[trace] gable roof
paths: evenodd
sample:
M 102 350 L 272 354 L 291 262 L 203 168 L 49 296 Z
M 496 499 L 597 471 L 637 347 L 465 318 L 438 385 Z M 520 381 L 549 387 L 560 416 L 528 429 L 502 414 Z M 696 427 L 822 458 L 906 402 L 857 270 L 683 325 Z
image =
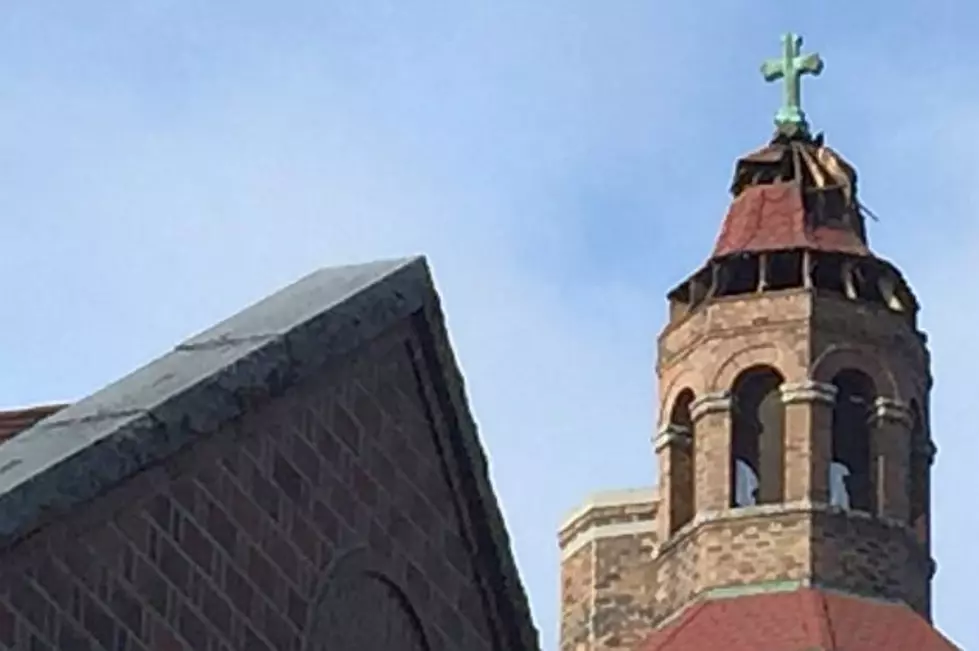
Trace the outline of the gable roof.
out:
M 467 402 L 462 378 L 449 344 L 439 300 L 425 258 L 417 257 L 325 269 L 314 273 L 180 345 L 153 362 L 87 398 L 62 409 L 0 445 L 0 549 L 148 467 L 163 460 L 246 412 L 254 401 L 279 395 L 403 320 L 410 318 L 422 343 L 423 354 L 452 438 L 448 457 L 454 475 L 463 479 L 458 501 L 473 542 L 475 559 L 499 649 L 530 651 L 539 647 L 525 594 L 515 566 L 502 516 L 488 478 L 487 464 Z
M 776 592 L 706 600 L 689 607 L 677 618 L 655 632 L 639 647 L 637 651 L 698 651 L 715 648 L 730 651 L 880 651 L 958 651 L 957 647 L 944 637 L 927 621 L 904 604 L 886 602 L 809 588 L 802 588 L 788 592 Z

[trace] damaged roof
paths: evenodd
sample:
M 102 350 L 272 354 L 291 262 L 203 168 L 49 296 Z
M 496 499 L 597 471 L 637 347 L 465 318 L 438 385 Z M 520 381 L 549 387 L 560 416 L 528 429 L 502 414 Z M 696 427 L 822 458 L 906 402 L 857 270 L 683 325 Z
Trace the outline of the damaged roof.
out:
M 864 209 L 857 198 L 857 177 L 854 168 L 836 152 L 825 145 L 821 135 L 813 137 L 801 132 L 791 138 L 778 133 L 766 147 L 738 159 L 731 188 L 733 200 L 723 222 L 712 254 L 714 258 L 740 253 L 803 249 L 865 256 L 870 254 L 866 231 Z

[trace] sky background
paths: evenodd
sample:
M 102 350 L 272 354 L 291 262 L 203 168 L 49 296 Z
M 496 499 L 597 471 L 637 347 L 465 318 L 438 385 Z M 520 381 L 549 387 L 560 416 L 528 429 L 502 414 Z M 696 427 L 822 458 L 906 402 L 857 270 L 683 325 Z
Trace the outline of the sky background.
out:
M 0 406 L 80 398 L 168 350 L 174 344 L 318 267 L 416 253 L 429 255 L 545 649 L 555 650 L 558 595 L 556 529 L 565 514 L 594 490 L 650 485 L 656 476 L 650 438 L 655 425 L 653 343 L 664 321 L 665 291 L 704 262 L 724 214 L 734 159 L 767 141 L 781 92 L 760 79 L 760 61 L 778 54 L 782 31 L 797 30 L 827 61 L 823 77 L 804 81 L 804 107 L 829 143 L 859 168 L 862 199 L 882 220 L 869 226 L 873 246 L 903 269 L 920 298 L 934 356 L 933 431 L 940 449 L 935 469 L 935 622 L 963 648 L 979 648 L 975 605 L 979 439 L 976 416 L 978 207 L 979 51 L 973 46 L 979 6 L 966 0 L 796 3 L 732 0 L 494 0 L 124 1 L 6 0 L 0 14 Z

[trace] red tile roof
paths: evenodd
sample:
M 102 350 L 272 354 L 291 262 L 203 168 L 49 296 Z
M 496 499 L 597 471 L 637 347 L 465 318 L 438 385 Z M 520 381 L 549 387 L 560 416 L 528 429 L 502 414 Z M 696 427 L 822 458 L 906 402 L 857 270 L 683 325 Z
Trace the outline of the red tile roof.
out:
M 66 406 L 62 404 L 53 404 L 13 410 L 0 410 L 0 442 L 12 437 L 16 434 L 27 429 Z
M 712 255 L 717 257 L 739 252 L 756 252 L 804 248 L 824 251 L 868 255 L 869 249 L 851 229 L 824 227 L 813 228 L 808 222 L 802 198 L 802 188 L 796 180 L 771 184 L 747 187 L 733 200 L 723 224 Z
M 638 647 L 638 651 L 702 651 L 708 649 L 723 649 L 727 651 L 922 651 L 960 651 L 918 614 L 906 606 L 811 589 L 800 589 L 795 591 L 706 600 L 690 607 L 676 619 L 654 633 Z

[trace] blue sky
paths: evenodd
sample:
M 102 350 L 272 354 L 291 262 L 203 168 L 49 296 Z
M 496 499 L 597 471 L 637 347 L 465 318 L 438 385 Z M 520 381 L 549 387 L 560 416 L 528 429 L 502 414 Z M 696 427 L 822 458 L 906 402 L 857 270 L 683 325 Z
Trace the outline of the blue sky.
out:
M 979 254 L 979 81 L 979 52 L 972 46 L 979 10 L 966 0 L 798 4 L 735 0 L 671 1 L 500 0 L 479 2 L 348 0 L 197 2 L 186 0 L 9 1 L 0 7 L 0 300 L 0 406 L 81 397 L 153 358 L 184 338 L 317 267 L 424 251 L 432 262 L 545 647 L 554 650 L 558 592 L 555 530 L 563 515 L 591 491 L 653 483 L 653 341 L 663 322 L 664 292 L 704 260 L 723 216 L 734 159 L 767 140 L 780 92 L 760 80 L 759 62 L 778 53 L 781 32 L 799 30 L 828 63 L 822 78 L 804 82 L 804 105 L 816 128 L 859 169 L 862 198 L 883 220 L 869 228 L 875 250 L 899 264 L 919 294 L 935 357 L 934 433 L 940 448 L 935 477 L 936 622 L 964 648 L 979 647 L 979 629 L 967 606 L 979 581 L 972 545 L 979 533 L 975 373 L 975 261 Z

